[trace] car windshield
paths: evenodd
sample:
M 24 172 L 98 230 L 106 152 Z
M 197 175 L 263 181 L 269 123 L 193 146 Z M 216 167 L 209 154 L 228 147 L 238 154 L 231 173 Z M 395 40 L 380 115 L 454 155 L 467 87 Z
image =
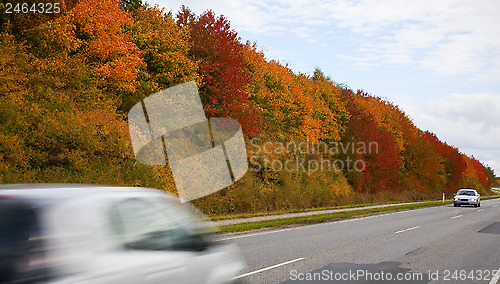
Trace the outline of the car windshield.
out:
M 196 231 L 193 225 L 196 221 L 189 213 L 186 209 L 172 202 L 162 202 L 165 200 L 146 199 L 137 199 L 133 198 L 119 203 L 113 206 L 110 211 L 110 219 L 113 230 L 124 246 L 131 249 L 150 250 L 202 250 L 206 245 L 204 237 Z
M 459 191 L 458 194 L 459 195 L 471 196 L 475 196 L 475 193 L 472 191 Z

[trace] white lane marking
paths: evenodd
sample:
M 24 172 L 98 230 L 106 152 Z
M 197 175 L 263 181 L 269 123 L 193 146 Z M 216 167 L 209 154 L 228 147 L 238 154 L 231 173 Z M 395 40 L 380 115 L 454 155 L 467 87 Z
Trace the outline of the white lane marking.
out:
M 332 224 L 344 223 L 348 222 L 359 221 L 367 219 L 380 217 L 384 217 L 396 214 L 411 213 L 418 213 L 418 211 L 431 209 L 439 207 L 429 207 L 425 208 L 420 208 L 416 209 L 399 211 L 395 212 L 385 213 L 374 215 L 356 218 L 356 217 L 349 219 L 342 220 L 330 222 L 320 223 L 316 224 L 299 226 L 285 229 L 273 230 L 258 233 L 248 234 L 244 234 L 217 239 L 214 241 L 222 241 L 235 239 L 249 237 L 257 236 L 275 233 L 293 230 L 300 229 L 304 229 L 313 227 L 318 226 L 322 226 Z
M 493 207 L 497 207 L 499 205 L 493 205 L 495 206 L 491 206 Z
M 489 283 L 490 284 L 494 284 L 498 283 L 498 282 L 500 278 L 500 266 L 499 269 L 498 269 L 496 274 L 495 275 L 491 280 Z
M 357 218 L 348 219 L 331 222 L 300 226 L 284 229 L 275 230 L 271 230 L 263 232 L 248 234 L 244 234 L 217 239 L 214 241 L 221 241 L 250 237 L 263 235 L 275 233 L 287 231 L 298 229 L 310 228 L 311 227 L 330 224 L 339 223 L 343 223 L 362 220 L 379 217 L 393 214 L 409 212 L 407 211 L 401 211 L 399 212 L 395 212 L 384 214 L 368 216 Z M 412 211 L 416 211 L 418 210 L 414 210 Z
M 349 219 L 342 220 L 330 222 L 320 223 L 316 224 L 299 226 L 285 229 L 273 230 L 258 233 L 248 234 L 244 234 L 233 236 L 226 237 L 219 239 L 214 240 L 216 241 L 222 241 L 242 238 L 249 237 L 264 235 L 269 234 L 282 232 L 292 230 L 301 229 L 305 229 L 317 226 L 321 226 L 339 223 L 344 223 L 348 222 L 359 221 L 367 219 L 381 217 L 385 217 L 396 214 L 413 213 L 418 213 L 420 211 L 439 208 L 441 206 L 436 206 L 432 207 L 427 207 L 408 210 L 396 211 L 398 212 L 383 213 L 375 215 L 368 216 L 356 218 L 356 217 Z
M 294 229 L 295 228 L 286 228 L 288 229 L 273 230 L 262 232 L 250 234 L 245 234 L 233 236 L 218 239 L 215 241 L 222 241 L 235 239 L 249 237 L 264 235 L 274 233 L 280 232 L 287 231 Z
M 234 280 L 248 276 L 255 274 L 272 269 L 289 264 L 302 260 L 304 260 L 304 258 L 299 258 L 292 260 L 288 261 L 278 264 L 264 268 L 251 272 L 240 275 L 234 278 Z
M 416 229 L 417 229 L 421 226 L 416 226 L 414 227 L 408 228 L 403 230 L 397 231 L 394 233 L 397 234 L 408 231 Z
M 477 212 L 483 211 L 485 209 L 478 209 Z
M 453 219 L 458 218 L 464 216 L 462 215 L 458 215 L 450 218 Z

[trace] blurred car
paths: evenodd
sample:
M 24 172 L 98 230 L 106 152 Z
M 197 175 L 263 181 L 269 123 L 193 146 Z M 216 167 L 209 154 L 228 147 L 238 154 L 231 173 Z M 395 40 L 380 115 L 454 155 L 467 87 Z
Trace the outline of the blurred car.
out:
M 478 192 L 477 194 L 477 191 L 473 189 L 461 189 L 455 194 L 454 199 L 454 205 L 455 207 L 463 205 L 472 205 L 475 207 L 480 207 L 480 196 Z
M 162 191 L 144 188 L 103 187 L 86 185 L 52 184 L 0 185 L 0 283 L 33 283 L 37 282 L 52 283 L 231 283 L 245 266 L 236 246 L 216 241 L 213 237 L 215 228 L 200 220 L 197 211 L 188 204 L 181 204 L 176 197 Z

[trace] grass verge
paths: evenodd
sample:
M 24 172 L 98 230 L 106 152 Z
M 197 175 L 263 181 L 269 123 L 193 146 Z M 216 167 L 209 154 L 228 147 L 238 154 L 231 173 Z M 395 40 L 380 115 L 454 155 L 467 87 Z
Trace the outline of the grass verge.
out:
M 492 196 L 482 197 L 479 199 L 484 200 L 493 199 L 500 198 L 500 195 L 496 195 L 498 196 Z
M 391 206 L 379 208 L 365 209 L 341 212 L 330 213 L 296 217 L 275 219 L 271 220 L 255 222 L 249 222 L 231 225 L 219 226 L 220 231 L 226 233 L 239 232 L 257 229 L 302 224 L 302 225 L 311 224 L 348 219 L 354 217 L 358 217 L 371 215 L 389 212 L 393 212 L 412 209 L 450 204 L 454 202 L 449 200 L 444 202 L 440 201 Z
M 234 219 L 238 219 L 256 217 L 278 215 L 293 213 L 299 213 L 315 211 L 331 210 L 340 209 L 352 208 L 372 206 L 390 204 L 406 203 L 410 203 L 411 201 L 406 202 L 398 201 L 392 201 L 394 202 L 360 204 L 346 205 L 341 206 L 323 207 L 319 207 L 303 209 L 282 210 L 278 211 L 267 212 L 249 213 L 245 213 L 228 215 L 212 216 L 208 218 L 212 221 L 217 221 Z M 416 203 L 422 203 L 422 201 L 413 201 Z
M 348 205 L 340 206 L 326 207 L 322 207 L 302 209 L 284 210 L 268 212 L 250 213 L 235 214 L 229 215 L 225 215 L 213 216 L 207 217 L 207 220 L 213 221 L 217 221 L 235 219 L 239 219 L 265 216 L 280 215 L 292 213 L 299 213 L 315 211 L 331 210 L 340 209 L 351 208 L 366 207 L 371 206 L 392 204 L 407 203 L 413 203 L 408 205 L 414 205 L 413 202 L 416 204 L 427 204 L 437 202 L 442 204 L 442 201 L 431 200 L 427 201 L 412 201 L 404 202 L 400 201 L 386 202 L 377 203 L 359 204 Z M 481 200 L 500 198 L 500 194 L 497 195 L 481 197 Z

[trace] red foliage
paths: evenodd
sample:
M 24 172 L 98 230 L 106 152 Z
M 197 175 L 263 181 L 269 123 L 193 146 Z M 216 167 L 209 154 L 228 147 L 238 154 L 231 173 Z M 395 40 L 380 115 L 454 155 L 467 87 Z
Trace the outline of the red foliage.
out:
M 347 101 L 347 107 L 351 115 L 351 117 L 347 125 L 347 129 L 342 141 L 344 145 L 350 142 L 356 143 L 356 147 L 363 146 L 368 150 L 364 152 L 359 149 L 355 151 L 355 159 L 364 161 L 366 166 L 365 170 L 361 173 L 351 172 L 345 173 L 356 191 L 361 191 L 375 193 L 383 190 L 398 191 L 402 190 L 399 177 L 399 173 L 402 163 L 395 141 L 390 132 L 376 125 L 374 119 L 367 113 L 354 101 L 352 90 L 342 89 L 342 98 Z M 371 146 L 376 144 L 376 148 Z
M 256 110 L 254 105 L 249 99 L 244 87 L 250 83 L 250 76 L 245 67 L 245 62 L 242 51 L 244 46 L 240 43 L 236 32 L 230 28 L 230 22 L 223 16 L 216 17 L 212 11 L 208 11 L 196 17 L 189 9 L 183 6 L 177 16 L 177 23 L 182 26 L 190 26 L 192 46 L 190 53 L 199 64 L 199 72 L 204 83 L 200 88 L 200 94 L 208 117 L 230 117 L 239 121 L 245 133 L 252 136 L 260 131 L 260 117 Z
M 462 153 L 459 153 L 458 149 L 448 145 L 440 140 L 435 136 L 427 131 L 424 135 L 426 139 L 436 146 L 440 155 L 444 158 L 444 163 L 447 179 L 445 187 L 447 191 L 452 192 L 456 191 L 460 186 L 460 182 L 463 174 L 467 166 L 466 162 L 463 157 Z
M 486 174 L 486 169 L 480 161 L 478 160 L 473 156 L 472 155 L 471 160 L 476 171 L 477 177 L 479 181 L 482 185 L 487 186 L 488 184 L 488 178 Z

